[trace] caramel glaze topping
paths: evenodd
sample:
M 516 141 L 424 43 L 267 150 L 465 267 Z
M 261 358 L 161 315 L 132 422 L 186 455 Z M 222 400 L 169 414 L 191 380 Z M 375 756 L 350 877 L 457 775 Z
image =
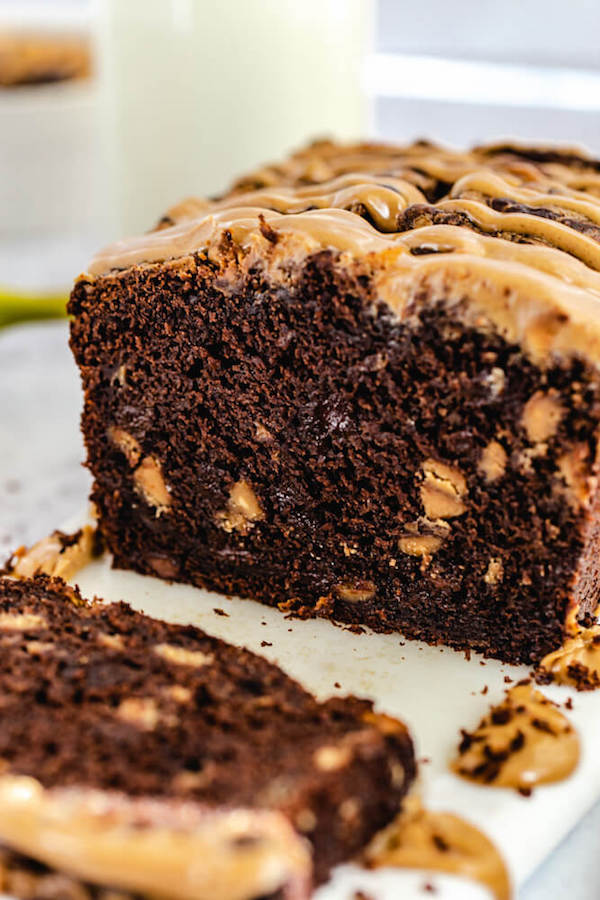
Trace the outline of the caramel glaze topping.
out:
M 392 824 L 376 836 L 366 851 L 365 862 L 369 868 L 389 867 L 422 868 L 458 875 L 480 882 L 490 890 L 498 900 L 507 900 L 511 895 L 509 877 L 504 863 L 494 844 L 473 825 L 451 813 L 425 810 L 417 796 L 411 796 L 405 800 L 403 812 Z
M 572 686 L 579 690 L 592 690 L 600 687 L 600 624 L 587 628 L 579 627 L 575 634 L 566 638 L 562 646 L 545 657 L 541 662 L 536 673 L 537 680 L 541 682 L 551 682 Z
M 463 731 L 457 758 L 450 764 L 453 771 L 464 778 L 492 786 L 514 788 L 528 796 L 536 785 L 564 780 L 573 772 L 579 762 L 580 744 L 576 731 L 556 705 L 528 682 L 522 682 L 507 691 L 505 699 L 485 716 L 473 732 Z
M 324 248 L 348 255 L 343 265 L 359 264 L 373 275 L 375 290 L 399 318 L 406 318 L 417 304 L 439 300 L 460 306 L 473 324 L 489 323 L 510 341 L 517 341 L 540 366 L 554 355 L 581 355 L 600 366 L 600 164 L 576 152 L 536 148 L 486 147 L 462 153 L 419 142 L 402 148 L 380 144 L 341 145 L 322 141 L 294 155 L 282 163 L 249 175 L 218 200 L 191 198 L 171 209 L 152 233 L 116 243 L 100 252 L 89 265 L 88 277 L 104 276 L 134 266 L 179 260 L 200 252 L 219 262 L 224 234 L 262 267 L 281 268 Z

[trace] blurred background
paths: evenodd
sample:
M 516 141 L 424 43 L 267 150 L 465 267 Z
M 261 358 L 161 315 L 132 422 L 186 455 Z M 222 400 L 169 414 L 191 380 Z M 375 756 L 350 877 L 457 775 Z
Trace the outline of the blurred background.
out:
M 333 135 L 347 140 L 364 135 L 403 142 L 421 136 L 458 146 L 507 136 L 581 144 L 600 154 L 600 61 L 597 0 L 514 0 L 500 4 L 492 0 L 419 0 L 224 0 L 0 0 L 0 323 L 22 317 L 58 314 L 71 279 L 101 243 L 150 227 L 167 207 L 187 195 L 216 193 L 242 171 L 279 156 L 315 136 Z
M 151 227 L 163 211 L 188 194 L 215 194 L 240 173 L 279 156 L 316 136 L 332 135 L 344 139 L 368 136 L 404 142 L 421 136 L 456 146 L 506 137 L 579 144 L 600 156 L 600 9 L 594 0 L 241 0 L 0 0 L 0 471 L 0 563 L 19 543 L 31 543 L 85 509 L 89 488 L 78 424 L 81 396 L 79 380 L 67 346 L 68 332 L 65 320 L 21 322 L 62 316 L 70 283 L 102 243 Z M 600 809 L 598 805 L 523 891 L 523 900 L 596 900 L 600 895 L 597 855 Z

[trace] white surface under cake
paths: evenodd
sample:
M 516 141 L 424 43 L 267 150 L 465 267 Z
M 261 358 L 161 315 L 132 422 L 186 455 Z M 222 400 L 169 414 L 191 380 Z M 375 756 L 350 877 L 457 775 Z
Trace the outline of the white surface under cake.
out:
M 544 693 L 562 704 L 570 697 L 574 707 L 566 713 L 581 734 L 582 759 L 574 775 L 562 782 L 537 788 L 531 797 L 523 797 L 515 791 L 471 784 L 453 775 L 447 767 L 458 744 L 460 728 L 473 728 L 490 705 L 501 699 L 508 685 L 506 677 L 516 681 L 530 674 L 526 667 L 509 666 L 474 655 L 469 659 L 453 650 L 405 640 L 398 634 L 355 633 L 324 620 L 297 620 L 250 600 L 232 599 L 189 586 L 169 584 L 155 578 L 112 569 L 108 555 L 79 572 L 75 579 L 86 597 L 98 596 L 110 601 L 124 600 L 145 613 L 174 622 L 197 625 L 209 633 L 262 654 L 282 668 L 320 698 L 351 693 L 373 699 L 379 710 L 403 719 L 409 726 L 420 762 L 419 792 L 429 808 L 452 812 L 475 824 L 493 840 L 507 864 L 514 887 L 518 889 L 600 795 L 600 692 L 581 694 L 564 687 L 543 687 Z M 365 873 L 352 867 L 337 871 L 333 883 L 319 890 L 318 900 L 349 900 L 358 888 L 369 892 L 378 900 L 393 898 L 423 898 L 425 882 L 434 883 L 440 899 L 485 896 L 485 892 L 454 879 L 404 871 Z

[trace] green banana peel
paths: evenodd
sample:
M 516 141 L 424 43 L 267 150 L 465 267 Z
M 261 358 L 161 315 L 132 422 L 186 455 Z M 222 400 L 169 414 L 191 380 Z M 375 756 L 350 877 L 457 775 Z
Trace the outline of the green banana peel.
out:
M 32 320 L 61 318 L 66 316 L 66 305 L 68 298 L 67 294 L 55 293 L 45 294 L 41 293 L 37 294 L 0 287 L 0 328 L 7 325 L 23 321 Z

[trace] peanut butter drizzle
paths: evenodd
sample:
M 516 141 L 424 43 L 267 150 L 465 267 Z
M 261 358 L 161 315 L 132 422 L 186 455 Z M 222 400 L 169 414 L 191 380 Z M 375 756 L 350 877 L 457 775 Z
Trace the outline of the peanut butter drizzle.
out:
M 505 197 L 527 207 L 553 211 L 600 228 L 600 202 L 595 196 L 584 194 L 572 185 L 583 178 L 600 183 L 590 164 L 534 163 L 509 152 L 492 155 L 483 147 L 463 154 L 419 143 L 403 148 L 367 143 L 344 147 L 324 141 L 267 170 L 268 176 L 249 176 L 247 182 L 267 186 L 243 193 L 239 188 L 217 202 L 191 198 L 169 211 L 157 231 L 116 243 L 96 255 L 88 270 L 93 278 L 131 267 L 183 258 L 200 251 L 218 263 L 224 233 L 264 268 L 284 267 L 284 260 L 296 262 L 325 247 L 350 255 L 372 269 L 375 289 L 400 319 L 416 304 L 443 297 L 446 304 L 459 305 L 475 327 L 485 327 L 486 321 L 511 341 L 519 342 L 535 362 L 542 365 L 554 355 L 581 355 L 600 366 L 600 242 L 562 221 L 525 211 L 501 212 L 489 205 L 494 198 Z M 467 216 L 477 230 L 460 225 L 418 223 L 409 231 L 397 232 L 402 213 L 426 199 L 420 188 L 435 178 L 450 186 L 447 195 L 428 207 Z
M 369 868 L 392 867 L 429 869 L 461 876 L 479 882 L 489 889 L 498 900 L 509 900 L 511 893 L 509 876 L 502 858 L 493 843 L 473 825 L 451 813 L 425 810 L 417 796 L 410 796 L 405 801 L 404 810 L 394 822 L 376 836 L 366 851 L 365 862 Z
M 69 536 L 56 531 L 34 544 L 29 549 L 22 547 L 14 553 L 9 564 L 10 574 L 18 578 L 30 578 L 37 574 L 43 574 L 68 580 L 74 577 L 78 571 L 90 563 L 96 554 L 96 529 L 86 524 L 73 541 L 69 542 Z
M 263 189 L 230 196 L 211 204 L 201 198 L 191 198 L 169 210 L 165 217 L 175 223 L 195 218 L 204 212 L 236 208 L 255 207 L 287 214 L 304 212 L 313 209 L 344 209 L 352 211 L 358 207 L 364 207 L 379 231 L 394 232 L 399 214 L 411 204 L 425 202 L 426 198 L 419 189 L 401 178 L 355 174 L 341 176 L 322 184 L 296 188 L 282 186 L 275 189 Z
M 334 142 L 322 141 L 301 149 L 280 163 L 263 167 L 245 176 L 234 185 L 234 189 L 246 189 L 251 185 L 271 186 L 278 184 L 301 184 L 322 182 L 350 172 L 397 174 L 407 177 L 419 184 L 431 183 L 431 179 L 447 182 L 453 182 L 477 165 L 478 157 L 472 152 L 457 152 L 422 142 L 404 146 L 370 142 L 346 145 L 339 145 Z
M 0 775 L 0 839 L 13 849 L 75 877 L 149 897 L 176 900 L 244 900 L 280 892 L 286 900 L 299 900 L 307 895 L 311 869 L 310 852 L 304 840 L 300 838 L 282 814 L 265 810 L 208 808 L 196 803 L 144 798 L 130 798 L 116 792 L 73 788 L 46 789 L 33 777 Z
M 442 200 L 435 207 L 467 214 L 479 227 L 491 233 L 500 232 L 518 235 L 542 242 L 557 250 L 561 250 L 579 259 L 594 270 L 600 270 L 600 243 L 589 237 L 560 222 L 539 217 L 530 213 L 510 212 L 499 212 L 480 202 L 468 199 Z
M 592 690 L 600 687 L 600 624 L 587 628 L 578 627 L 574 634 L 566 638 L 562 646 L 542 659 L 536 674 L 539 680 L 552 682 L 572 686 L 579 690 Z
M 561 161 L 539 162 L 520 157 L 519 150 L 554 149 L 550 147 L 520 148 L 516 146 L 513 151 L 495 152 L 492 145 L 476 147 L 469 151 L 455 151 L 423 141 L 403 146 L 372 142 L 341 145 L 331 141 L 319 141 L 299 150 L 280 163 L 264 166 L 238 180 L 232 189 L 237 190 L 260 186 L 322 182 L 348 172 L 401 174 L 418 185 L 432 184 L 432 179 L 447 183 L 452 183 L 477 168 L 486 168 L 514 175 L 520 180 L 531 181 L 550 179 L 572 187 L 582 186 L 587 190 L 591 187 L 600 185 L 600 173 L 594 171 L 590 158 L 579 148 L 560 148 L 580 157 L 580 166 L 571 166 Z
M 507 691 L 505 699 L 487 714 L 473 732 L 464 731 L 457 758 L 451 762 L 451 768 L 456 774 L 473 781 L 492 786 L 514 788 L 527 795 L 537 785 L 559 781 L 568 777 L 577 766 L 580 754 L 580 741 L 575 729 L 554 703 L 528 682 L 519 684 Z
M 551 210 L 561 213 L 573 213 L 577 217 L 600 225 L 600 198 L 582 191 L 578 191 L 556 182 L 544 181 L 532 184 L 524 182 L 519 186 L 519 179 L 508 175 L 504 177 L 492 171 L 483 169 L 464 176 L 456 182 L 450 192 L 450 197 L 471 199 L 504 198 L 528 206 Z

